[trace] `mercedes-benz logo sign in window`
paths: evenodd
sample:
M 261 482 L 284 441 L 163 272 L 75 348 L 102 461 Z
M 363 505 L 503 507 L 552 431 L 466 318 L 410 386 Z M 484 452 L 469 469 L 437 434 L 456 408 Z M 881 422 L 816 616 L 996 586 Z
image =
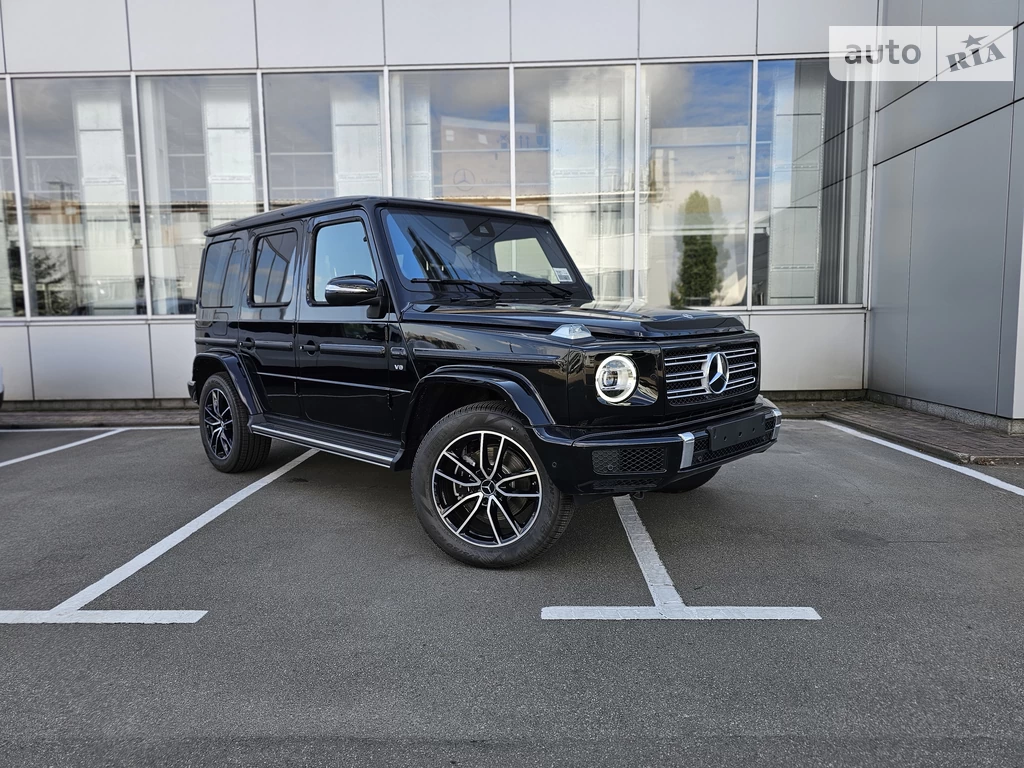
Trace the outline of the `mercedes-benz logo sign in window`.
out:
M 729 363 L 725 353 L 717 352 L 709 355 L 703 369 L 702 384 L 706 391 L 712 394 L 722 394 L 727 388 L 729 381 Z

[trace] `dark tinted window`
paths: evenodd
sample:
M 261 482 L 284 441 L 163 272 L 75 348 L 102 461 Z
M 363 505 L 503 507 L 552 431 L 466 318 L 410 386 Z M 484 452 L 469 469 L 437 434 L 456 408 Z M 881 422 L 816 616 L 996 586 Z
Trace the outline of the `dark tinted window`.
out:
M 257 242 L 254 262 L 252 288 L 252 304 L 287 304 L 290 300 L 293 264 L 297 253 L 297 233 L 292 230 L 262 237 Z
M 212 243 L 207 249 L 200 293 L 200 305 L 207 308 L 214 307 L 229 307 L 233 305 L 238 293 L 242 252 L 237 239 Z
M 325 286 L 334 277 L 347 277 L 361 275 L 375 280 L 376 273 L 362 221 L 348 221 L 323 227 L 317 231 L 314 250 L 313 300 L 317 302 L 325 302 Z

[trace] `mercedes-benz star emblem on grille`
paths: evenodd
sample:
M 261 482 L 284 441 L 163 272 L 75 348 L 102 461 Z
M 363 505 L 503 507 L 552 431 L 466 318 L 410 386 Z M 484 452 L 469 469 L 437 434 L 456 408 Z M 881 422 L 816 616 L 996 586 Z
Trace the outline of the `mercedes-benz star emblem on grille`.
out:
M 717 395 L 725 391 L 729 382 L 729 362 L 725 354 L 720 352 L 709 354 L 703 368 L 702 384 L 707 392 Z

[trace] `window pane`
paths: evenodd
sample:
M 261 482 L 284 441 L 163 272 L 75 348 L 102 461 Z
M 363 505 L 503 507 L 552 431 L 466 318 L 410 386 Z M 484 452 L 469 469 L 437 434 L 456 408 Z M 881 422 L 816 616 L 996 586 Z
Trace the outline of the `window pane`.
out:
M 0 88 L 0 245 L 3 249 L 3 254 L 0 258 L 0 317 L 24 316 L 24 299 L 20 259 L 20 248 L 14 189 L 12 148 L 10 139 L 9 118 L 6 91 Z
M 197 280 L 206 229 L 261 211 L 263 194 L 255 77 L 246 76 L 186 76 L 138 78 L 149 252 L 154 314 L 187 314 L 194 311 Z
M 347 277 L 360 275 L 375 279 L 376 274 L 366 237 L 364 226 L 361 221 L 349 221 L 321 228 L 316 235 L 314 261 L 315 265 L 314 276 L 313 297 L 315 302 L 325 302 L 325 287 L 330 280 L 337 277 Z
M 260 238 L 257 245 L 252 285 L 252 304 L 287 304 L 291 297 L 291 288 L 292 268 L 296 253 L 297 235 L 293 230 Z
M 234 305 L 240 286 L 240 271 L 243 251 L 239 240 L 231 240 L 212 244 L 208 247 L 202 279 L 201 299 L 200 304 L 204 307 L 230 307 Z
M 860 303 L 862 295 L 866 193 L 868 88 L 866 83 L 844 83 L 829 76 L 827 60 L 765 61 L 759 65 L 755 191 L 753 301 L 755 305 Z
M 538 69 L 517 69 L 515 77 L 516 120 L 516 208 L 550 218 L 567 248 L 599 298 L 619 298 L 632 296 L 633 253 L 635 80 L 635 68 L 631 66 Z
M 747 226 L 748 212 L 752 65 L 746 62 L 652 65 L 642 67 L 644 110 L 644 170 L 641 193 L 642 261 L 647 267 L 642 274 L 641 296 L 654 306 L 734 306 L 746 303 Z
M 338 196 L 383 194 L 383 151 L 381 121 L 381 75 L 377 73 L 335 73 L 331 74 L 287 74 L 267 75 L 263 78 L 271 207 L 277 207 Z
M 134 136 L 129 80 L 125 78 L 21 79 L 13 82 L 27 243 L 34 283 L 34 311 L 40 315 L 92 315 L 145 314 L 140 226 Z
M 510 201 L 508 70 L 461 70 L 391 73 L 392 152 L 394 191 L 396 195 L 416 198 L 452 200 L 482 205 L 509 207 Z

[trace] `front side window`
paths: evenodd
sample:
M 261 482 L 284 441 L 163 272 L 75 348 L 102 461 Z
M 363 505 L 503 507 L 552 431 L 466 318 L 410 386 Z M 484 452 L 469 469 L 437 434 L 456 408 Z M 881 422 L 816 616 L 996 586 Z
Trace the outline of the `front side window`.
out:
M 314 249 L 313 302 L 326 303 L 325 291 L 327 283 L 332 279 L 339 277 L 361 276 L 376 279 L 376 273 L 363 224 L 359 219 L 326 226 L 319 229 L 316 234 Z
M 207 250 L 200 294 L 200 305 L 205 308 L 232 307 L 237 297 L 240 276 L 242 251 L 239 240 L 233 240 L 217 242 L 210 245 Z
M 455 213 L 429 213 L 391 209 L 384 212 L 385 228 L 401 273 L 412 286 L 444 291 L 458 287 L 458 281 L 469 281 L 487 286 L 483 295 L 530 294 L 532 298 L 543 297 L 589 299 L 585 286 L 579 281 L 568 257 L 560 246 L 549 225 L 498 216 Z
M 252 304 L 257 305 L 277 305 L 286 304 L 290 301 L 293 265 L 297 254 L 297 236 L 296 231 L 291 230 L 261 237 L 257 240 L 252 277 Z

